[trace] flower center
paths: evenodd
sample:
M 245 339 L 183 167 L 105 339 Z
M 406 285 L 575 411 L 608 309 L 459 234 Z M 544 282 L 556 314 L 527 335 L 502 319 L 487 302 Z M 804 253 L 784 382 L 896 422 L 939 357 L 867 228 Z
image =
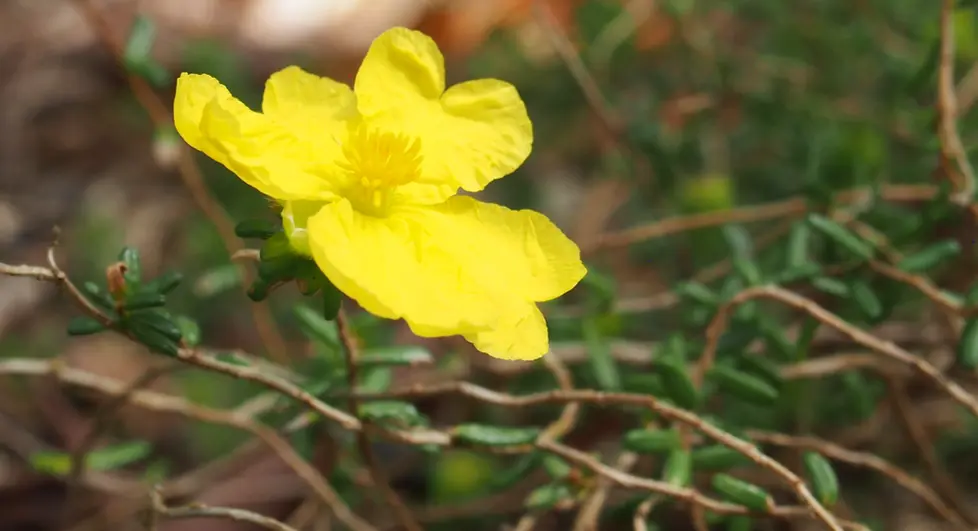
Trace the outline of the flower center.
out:
M 346 196 L 356 209 L 371 215 L 382 215 L 390 205 L 393 190 L 418 179 L 422 160 L 420 140 L 406 135 L 372 129 L 361 123 L 353 127 L 347 142 L 342 147 L 344 158 L 341 168 L 347 173 L 349 186 Z

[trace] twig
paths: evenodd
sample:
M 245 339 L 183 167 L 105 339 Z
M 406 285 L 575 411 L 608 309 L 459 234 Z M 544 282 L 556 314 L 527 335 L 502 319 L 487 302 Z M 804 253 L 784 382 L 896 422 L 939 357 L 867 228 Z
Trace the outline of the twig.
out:
M 381 468 L 374 454 L 369 436 L 366 430 L 358 430 L 356 434 L 357 446 L 376 488 L 380 489 L 384 497 L 404 527 L 409 531 L 424 531 L 400 496 L 392 488 L 386 475 Z M 359 419 L 359 406 L 356 391 L 358 384 L 357 368 L 358 346 L 345 311 L 340 307 L 336 320 L 339 335 L 345 360 L 348 386 L 351 391 L 348 397 L 348 405 L 350 412 L 355 418 Z
M 720 337 L 732 310 L 739 305 L 753 299 L 766 298 L 781 302 L 804 312 L 826 325 L 838 330 L 856 343 L 913 368 L 932 381 L 956 401 L 978 418 L 978 400 L 955 382 L 948 379 L 935 367 L 927 361 L 908 352 L 894 343 L 880 339 L 848 323 L 811 300 L 776 286 L 759 286 L 744 290 L 721 306 L 707 328 L 706 343 L 703 353 L 697 363 L 693 376 L 701 380 L 713 363 Z
M 156 513 L 171 519 L 194 518 L 216 518 L 227 519 L 247 523 L 273 531 L 297 531 L 297 530 L 275 519 L 250 511 L 236 508 L 216 507 L 207 506 L 202 504 L 197 504 L 180 507 L 166 507 L 162 495 L 159 489 L 154 488 L 151 492 L 152 510 Z
M 582 91 L 586 100 L 611 138 L 619 138 L 622 128 L 622 121 L 603 94 L 595 79 L 588 70 L 575 50 L 573 45 L 561 31 L 558 22 L 548 6 L 542 0 L 533 0 L 533 12 L 537 21 L 554 48 L 566 65 L 568 69 Z
M 196 204 L 215 227 L 220 236 L 229 256 L 233 256 L 244 247 L 235 234 L 233 222 L 217 201 L 209 193 L 203 176 L 195 161 L 193 152 L 182 145 L 179 151 L 178 168 L 180 176 Z M 74 0 L 75 5 L 94 30 L 96 34 L 120 65 L 124 64 L 125 42 L 116 33 L 98 8 L 89 0 Z M 267 305 L 249 304 L 254 324 L 265 349 L 269 355 L 281 362 L 287 360 L 287 344 L 278 331 L 273 317 Z M 133 94 L 157 128 L 170 128 L 173 122 L 168 108 L 145 80 L 126 71 L 126 77 Z
M 181 398 L 143 390 L 130 392 L 129 404 L 155 411 L 178 414 L 204 422 L 223 425 L 248 432 L 260 439 L 272 450 L 301 478 L 306 481 L 322 500 L 344 524 L 356 531 L 377 531 L 374 527 L 356 516 L 316 470 L 297 454 L 290 444 L 274 431 L 246 417 L 220 410 L 194 404 Z M 60 366 L 56 361 L 25 359 L 9 359 L 0 361 L 0 374 L 42 375 L 52 375 L 62 382 L 94 390 L 111 397 L 124 394 L 127 390 L 123 383 L 79 370 Z
M 651 496 L 643 501 L 637 508 L 633 517 L 633 527 L 634 531 L 648 531 L 647 519 L 653 508 L 661 501 L 661 497 L 657 496 Z
M 605 234 L 590 247 L 582 248 L 582 253 L 587 254 L 600 250 L 627 246 L 638 242 L 666 236 L 672 234 L 733 223 L 747 223 L 802 216 L 808 211 L 808 203 L 804 197 L 794 197 L 782 201 L 736 208 L 723 211 L 673 217 L 615 232 Z M 884 200 L 904 202 L 927 200 L 937 195 L 937 187 L 929 185 L 884 185 L 878 192 Z M 860 202 L 872 197 L 876 192 L 868 188 L 856 188 L 835 194 L 834 202 L 844 204 Z
M 603 476 L 587 499 L 583 502 L 573 525 L 573 531 L 594 531 L 598 529 L 598 524 L 602 509 L 606 503 L 612 482 Z M 628 472 L 634 466 L 638 459 L 638 455 L 631 452 L 624 452 L 619 455 L 614 468 L 624 472 Z
M 901 424 L 920 455 L 931 478 L 942 495 L 954 505 L 958 515 L 969 521 L 973 522 L 973 516 L 970 511 L 971 505 L 964 498 L 939 457 L 925 428 L 921 426 L 915 414 L 902 389 L 903 386 L 892 379 L 887 379 L 887 393 Z
M 814 451 L 834 460 L 845 462 L 857 466 L 872 469 L 889 478 L 896 483 L 916 495 L 929 506 L 934 512 L 961 529 L 967 531 L 971 528 L 962 516 L 949 507 L 931 488 L 901 469 L 874 454 L 850 450 L 831 442 L 812 437 L 793 436 L 777 433 L 754 430 L 747 430 L 746 435 L 757 442 Z
M 938 117 L 938 135 L 941 153 L 940 164 L 946 178 L 954 184 L 956 191 L 953 198 L 960 204 L 970 206 L 975 190 L 976 181 L 974 171 L 964 150 L 956 122 L 958 114 L 954 75 L 955 44 L 953 14 L 956 0 L 943 0 L 940 17 L 940 49 L 938 73 L 938 95 L 936 104 Z M 952 167 L 952 160 L 957 167 Z

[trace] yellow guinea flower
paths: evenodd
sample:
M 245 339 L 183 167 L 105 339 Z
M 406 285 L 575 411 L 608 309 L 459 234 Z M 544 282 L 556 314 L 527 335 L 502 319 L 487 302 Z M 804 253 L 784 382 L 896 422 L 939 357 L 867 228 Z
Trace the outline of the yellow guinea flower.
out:
M 404 319 L 416 335 L 427 337 L 461 335 L 482 352 L 504 359 L 534 360 L 549 351 L 547 325 L 536 303 L 557 298 L 574 287 L 586 273 L 578 247 L 542 214 L 527 210 L 516 211 L 455 194 L 460 190 L 476 192 L 519 167 L 532 151 L 533 132 L 524 104 L 513 85 L 494 79 L 474 80 L 445 88 L 444 60 L 436 44 L 423 33 L 394 27 L 372 42 L 352 87 L 290 66 L 272 75 L 266 82 L 261 112 L 253 112 L 211 76 L 183 73 L 177 83 L 174 110 L 176 128 L 187 143 L 227 167 L 250 186 L 283 204 L 283 224 L 295 251 L 312 257 L 330 281 L 369 312 L 387 319 Z

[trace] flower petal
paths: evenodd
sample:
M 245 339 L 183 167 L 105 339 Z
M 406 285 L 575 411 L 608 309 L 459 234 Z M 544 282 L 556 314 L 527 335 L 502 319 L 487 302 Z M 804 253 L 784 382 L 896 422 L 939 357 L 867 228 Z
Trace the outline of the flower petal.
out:
M 469 341 L 480 351 L 493 357 L 502 359 L 528 361 L 540 358 L 549 351 L 549 336 L 545 319 L 536 304 L 527 302 L 515 307 L 504 314 L 494 328 L 463 335 Z
M 520 300 L 540 302 L 557 298 L 572 289 L 586 275 L 586 269 L 581 261 L 579 247 L 545 216 L 532 210 L 515 211 L 499 205 L 482 202 L 468 196 L 456 196 L 439 205 L 415 210 L 413 215 L 428 229 L 443 247 L 450 247 L 469 273 L 477 278 L 479 282 L 493 290 L 503 290 L 517 295 Z
M 176 129 L 187 143 L 226 167 L 248 184 L 264 194 L 280 200 L 297 199 L 315 199 L 330 200 L 336 197 L 334 185 L 314 170 L 323 165 L 323 156 L 317 146 L 298 138 L 288 129 L 267 116 L 253 111 L 236 98 L 212 76 L 184 73 L 177 80 L 174 108 L 174 118 Z
M 391 319 L 403 318 L 419 336 L 435 337 L 466 333 L 485 328 L 498 319 L 497 296 L 483 288 L 468 272 L 453 251 L 442 247 L 443 238 L 434 239 L 426 227 L 410 217 L 396 217 L 380 218 L 363 215 L 354 210 L 349 201 L 342 199 L 324 206 L 309 220 L 307 228 L 311 252 L 318 265 L 337 288 L 355 300 L 368 311 L 378 316 Z
M 354 88 L 360 113 L 366 118 L 386 129 L 419 137 L 422 143 L 425 179 L 430 183 L 451 183 L 468 191 L 481 191 L 488 183 L 511 173 L 523 163 L 532 149 L 533 131 L 525 106 L 514 86 L 503 81 L 488 79 L 465 82 L 445 90 L 444 59 L 433 40 L 421 33 L 403 28 L 394 28 L 384 33 L 373 42 L 357 75 Z

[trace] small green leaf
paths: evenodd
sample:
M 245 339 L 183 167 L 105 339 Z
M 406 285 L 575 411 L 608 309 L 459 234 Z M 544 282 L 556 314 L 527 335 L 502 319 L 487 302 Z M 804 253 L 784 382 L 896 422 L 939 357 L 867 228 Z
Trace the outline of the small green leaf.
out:
M 874 254 L 874 250 L 872 246 L 857 236 L 848 229 L 828 218 L 821 215 L 812 213 L 808 215 L 807 221 L 814 229 L 840 246 L 848 250 L 856 256 L 865 260 L 871 260 Z
M 822 292 L 842 298 L 847 298 L 851 296 L 851 293 L 849 287 L 841 281 L 830 277 L 817 277 L 812 281 L 812 285 L 817 289 Z
M 698 448 L 692 451 L 692 456 L 693 464 L 696 469 L 713 470 L 725 470 L 734 467 L 750 463 L 750 459 L 742 453 L 738 451 L 723 445 L 718 444 Z
M 271 261 L 276 259 L 295 255 L 288 238 L 284 232 L 277 232 L 266 240 L 260 249 L 259 256 L 261 261 Z
M 268 297 L 271 287 L 271 286 L 267 281 L 260 277 L 258 277 L 253 282 L 251 286 L 248 290 L 247 295 L 253 302 L 260 302 L 264 300 Z
M 129 311 L 136 311 L 157 308 L 165 305 L 166 301 L 166 297 L 160 293 L 150 292 L 138 292 L 127 298 L 123 307 Z
M 978 365 L 978 318 L 972 318 L 966 322 L 960 337 L 957 348 L 957 360 L 960 365 L 968 369 L 975 369 Z
M 732 265 L 735 272 L 744 282 L 748 286 L 756 286 L 762 284 L 762 274 L 760 268 L 753 260 L 738 257 L 733 259 Z
M 139 14 L 134 21 L 123 54 L 123 62 L 127 70 L 145 79 L 155 86 L 162 86 L 168 77 L 167 71 L 151 57 L 151 53 L 156 34 L 156 29 L 152 19 Z
M 386 366 L 413 366 L 432 362 L 433 358 L 429 350 L 419 346 L 390 346 L 388 347 L 377 347 L 366 350 L 362 352 L 357 360 L 359 366 L 381 365 Z
M 807 280 L 821 273 L 823 268 L 818 264 L 813 262 L 787 267 L 775 275 L 775 283 L 782 284 L 787 284 Z
M 87 457 L 87 467 L 92 470 L 103 471 L 108 471 L 117 469 L 138 461 L 148 456 L 152 450 L 152 445 L 145 441 L 131 441 L 99 449 L 89 453 Z
M 839 486 L 837 477 L 833 467 L 823 456 L 815 452 L 806 452 L 803 457 L 805 467 L 813 493 L 820 502 L 826 506 L 831 506 L 835 504 L 838 499 L 839 491 Z
M 535 442 L 540 433 L 540 429 L 533 427 L 520 428 L 475 424 L 461 424 L 451 430 L 454 438 L 466 443 L 487 446 L 507 446 L 531 444 Z
M 182 339 L 182 331 L 179 326 L 175 323 L 169 313 L 164 310 L 151 310 L 140 312 L 127 317 L 124 323 L 128 328 L 137 327 L 147 327 L 159 333 L 175 342 L 180 342 Z
M 505 470 L 496 473 L 490 481 L 490 487 L 496 491 L 508 488 L 514 485 L 523 479 L 539 465 L 546 454 L 538 452 L 532 452 L 520 457 L 514 465 Z
M 587 267 L 587 273 L 580 283 L 588 288 L 588 306 L 595 313 L 604 313 L 611 308 L 617 295 L 617 285 L 614 278 L 600 271 L 595 267 Z
M 362 418 L 376 422 L 388 422 L 393 421 L 401 423 L 407 426 L 412 426 L 422 424 L 426 421 L 413 404 L 401 401 L 373 401 L 359 405 L 359 413 Z
M 672 451 L 669 455 L 665 463 L 663 471 L 663 480 L 671 485 L 678 487 L 685 487 L 689 485 L 692 473 L 692 458 L 690 452 L 681 448 Z
M 94 334 L 106 330 L 106 327 L 99 321 L 93 318 L 85 316 L 71 318 L 67 326 L 67 333 L 71 336 L 81 336 Z
M 953 240 L 946 240 L 927 247 L 916 253 L 904 257 L 897 265 L 898 268 L 911 273 L 917 273 L 926 271 L 941 264 L 946 261 L 959 255 L 962 249 L 959 243 Z
M 235 233 L 239 238 L 248 239 L 260 239 L 264 240 L 270 238 L 281 231 L 280 227 L 271 221 L 262 219 L 253 219 L 240 222 L 235 226 Z
M 589 364 L 600 389 L 607 391 L 615 391 L 621 389 L 621 382 L 617 364 L 611 354 L 609 339 L 603 336 L 595 319 L 590 317 L 582 321 L 583 334 L 588 356 Z
M 91 302 L 105 310 L 115 310 L 115 303 L 111 297 L 99 286 L 95 283 L 90 281 L 85 281 L 82 286 L 83 291 L 88 295 Z
M 194 294 L 200 297 L 210 297 L 230 290 L 239 287 L 243 282 L 243 278 L 241 272 L 241 268 L 236 264 L 233 263 L 220 266 L 209 270 L 199 277 L 194 285 Z
M 188 346 L 195 346 L 199 344 L 201 339 L 201 331 L 196 321 L 186 316 L 176 316 L 175 322 L 179 329 L 183 340 Z
M 673 361 L 661 361 L 653 364 L 653 370 L 659 375 L 667 397 L 680 407 L 687 409 L 696 409 L 700 402 L 700 397 L 689 376 L 685 366 Z
M 670 451 L 678 447 L 680 443 L 679 433 L 673 429 L 666 430 L 646 429 L 637 429 L 626 432 L 622 440 L 623 447 L 629 451 L 637 453 L 657 453 Z
M 374 367 L 365 371 L 358 386 L 358 390 L 365 393 L 380 392 L 386 391 L 392 383 L 393 379 L 393 373 L 389 367 Z
M 809 250 L 811 230 L 809 225 L 802 223 L 795 223 L 792 227 L 788 238 L 786 264 L 786 269 L 793 269 L 805 267 L 813 264 L 809 258 Z
M 127 327 L 131 333 L 133 338 L 152 350 L 169 356 L 176 357 L 179 353 L 179 346 L 177 342 L 157 330 L 153 327 L 141 321 L 136 321 L 127 323 Z
M 342 306 L 342 293 L 331 283 L 327 281 L 325 284 L 321 285 L 321 290 L 323 302 L 323 314 L 324 318 L 330 321 L 335 320 Z
M 858 279 L 850 282 L 850 290 L 853 301 L 859 309 L 862 314 L 871 322 L 876 322 L 883 314 L 883 307 L 881 302 L 872 288 L 867 282 Z
M 767 512 L 771 504 L 771 499 L 769 494 L 759 487 L 726 474 L 721 473 L 715 475 L 712 480 L 712 487 L 719 493 L 723 499 L 743 506 L 751 510 L 761 512 Z
M 548 509 L 553 507 L 562 501 L 572 498 L 572 494 L 568 486 L 558 483 L 554 483 L 541 486 L 533 490 L 526 498 L 524 504 L 527 509 L 536 511 Z
M 278 257 L 260 260 L 257 268 L 259 276 L 268 283 L 291 280 L 298 270 L 301 258 L 295 255 L 284 255 Z
M 165 295 L 174 290 L 183 281 L 183 276 L 180 272 L 170 271 L 144 284 L 143 287 L 144 291 L 154 292 Z
M 573 469 L 560 457 L 547 453 L 543 459 L 543 466 L 552 479 L 562 479 L 568 476 Z
M 140 282 L 142 273 L 140 256 L 137 249 L 129 247 L 124 247 L 118 256 L 118 260 L 125 265 L 126 270 L 123 276 L 127 284 L 131 286 L 136 285 Z
M 298 320 L 300 328 L 307 337 L 328 347 L 338 348 L 340 344 L 339 334 L 337 326 L 334 322 L 328 321 L 319 313 L 304 305 L 298 305 L 294 307 L 293 311 Z
M 760 378 L 775 388 L 779 390 L 784 382 L 781 376 L 780 365 L 761 355 L 745 354 L 737 358 L 739 368 Z
M 735 515 L 727 518 L 726 523 L 726 531 L 753 531 L 754 527 L 753 519 L 751 517 L 744 515 Z
M 741 399 L 758 405 L 767 406 L 774 404 L 777 400 L 779 395 L 778 391 L 775 387 L 761 379 L 749 374 L 731 368 L 720 366 L 714 366 L 710 371 L 710 376 L 722 390 Z
M 675 292 L 681 297 L 698 303 L 704 306 L 712 308 L 718 306 L 720 302 L 720 298 L 712 291 L 702 283 L 694 282 L 685 282 L 680 284 L 675 288 Z
M 53 451 L 43 451 L 31 454 L 29 460 L 31 467 L 35 470 L 42 473 L 55 476 L 65 476 L 71 471 L 71 457 L 68 453 Z

